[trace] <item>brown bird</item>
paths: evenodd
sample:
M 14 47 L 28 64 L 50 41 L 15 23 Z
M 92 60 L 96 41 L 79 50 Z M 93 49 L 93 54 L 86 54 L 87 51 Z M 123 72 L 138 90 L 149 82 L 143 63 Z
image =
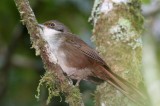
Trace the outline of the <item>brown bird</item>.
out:
M 62 68 L 63 72 L 66 73 L 69 78 L 77 80 L 78 84 L 80 80 L 90 80 L 96 82 L 101 82 L 106 81 L 110 84 L 112 85 L 133 101 L 139 104 L 143 104 L 145 97 L 137 88 L 130 83 L 125 80 L 114 73 L 111 70 L 105 62 L 99 55 L 96 51 L 87 45 L 84 41 L 77 37 L 73 34 L 71 32 L 65 25 L 57 21 L 54 20 L 48 21 L 43 24 L 39 24 L 40 27 L 42 32 L 42 38 L 47 42 L 52 53 L 50 55 L 50 59 L 51 63 L 56 61 L 58 65 Z

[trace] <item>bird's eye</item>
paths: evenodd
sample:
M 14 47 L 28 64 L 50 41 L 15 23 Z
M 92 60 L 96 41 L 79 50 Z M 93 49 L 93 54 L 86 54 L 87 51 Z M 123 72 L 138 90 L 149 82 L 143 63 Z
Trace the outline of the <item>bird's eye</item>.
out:
M 54 27 L 56 25 L 54 23 L 50 23 L 50 27 Z

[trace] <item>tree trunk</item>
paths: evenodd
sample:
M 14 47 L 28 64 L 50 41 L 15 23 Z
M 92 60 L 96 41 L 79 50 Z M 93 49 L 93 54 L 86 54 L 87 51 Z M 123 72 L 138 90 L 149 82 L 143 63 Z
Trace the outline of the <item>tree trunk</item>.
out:
M 111 67 L 112 71 L 130 82 L 134 85 L 138 87 L 139 87 L 139 85 L 142 80 L 141 72 L 140 72 L 142 68 L 142 45 L 141 34 L 143 30 L 142 26 L 143 24 L 143 18 L 141 14 L 141 10 L 140 5 L 141 5 L 140 0 L 95 0 L 95 1 L 92 13 L 90 19 L 90 21 L 92 21 L 94 27 L 93 32 L 92 41 L 96 43 L 96 48 L 104 58 L 107 64 Z M 97 91 L 95 93 L 95 98 L 96 106 L 125 106 L 131 104 L 133 105 L 133 103 L 125 97 L 117 90 L 113 88 L 113 87 L 106 83 L 103 84 L 97 87 Z

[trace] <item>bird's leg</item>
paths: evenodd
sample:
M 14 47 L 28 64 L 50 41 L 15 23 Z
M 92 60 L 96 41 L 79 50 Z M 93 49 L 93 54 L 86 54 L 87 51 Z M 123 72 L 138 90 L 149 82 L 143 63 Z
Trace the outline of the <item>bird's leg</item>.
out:
M 82 79 L 78 79 L 75 85 L 75 86 L 79 86 L 79 84 L 81 80 Z
M 68 80 L 71 85 L 73 85 L 73 82 L 71 78 L 70 79 L 70 75 L 68 76 L 65 72 L 64 74 Z
M 77 81 L 75 85 L 77 87 L 78 87 L 81 80 L 82 79 L 77 79 Z M 72 80 L 69 78 L 73 75 L 74 75 L 75 72 L 71 73 L 73 74 L 67 75 L 66 75 L 68 79 Z M 72 83 L 73 85 L 73 80 Z

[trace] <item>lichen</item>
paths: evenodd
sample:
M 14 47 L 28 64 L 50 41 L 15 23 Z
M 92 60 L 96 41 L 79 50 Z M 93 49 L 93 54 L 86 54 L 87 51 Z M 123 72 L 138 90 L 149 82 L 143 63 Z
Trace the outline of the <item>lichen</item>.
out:
M 101 12 L 106 14 L 114 8 L 113 5 L 113 3 L 107 0 L 105 0 L 101 6 L 100 9 Z
M 143 45 L 141 37 L 140 38 L 134 39 L 134 41 L 127 44 L 133 48 L 131 49 L 136 49 L 138 47 L 142 48 L 142 44 Z
M 139 83 L 142 81 L 142 77 L 140 73 L 141 68 L 142 68 L 141 64 L 142 58 L 142 45 L 141 34 L 143 30 L 142 27 L 143 23 L 143 19 L 140 10 L 140 0 L 101 0 L 104 2 L 111 2 L 113 6 L 109 11 L 105 11 L 101 13 L 98 12 L 98 20 L 97 20 L 93 30 L 93 35 L 92 40 L 96 43 L 98 50 L 103 57 L 103 58 L 107 63 L 107 64 L 111 69 L 113 71 L 117 74 L 133 84 L 134 85 L 138 87 Z M 110 86 L 107 85 L 103 88 L 101 88 L 97 87 L 96 96 L 95 95 L 96 101 L 96 103 L 103 103 L 103 105 L 108 105 L 117 106 L 121 105 L 125 106 L 128 104 L 132 104 L 129 100 L 124 97 L 119 97 L 120 93 L 117 93 L 117 90 L 112 90 L 114 89 Z M 107 9 L 107 4 L 104 4 L 104 8 L 106 6 Z M 102 105 L 100 104 L 96 104 L 96 106 Z M 122 2 L 125 1 L 125 3 Z M 101 6 L 103 5 L 98 5 Z
M 116 25 L 115 25 L 110 28 L 110 32 L 112 35 L 112 39 L 116 40 L 117 41 L 121 41 L 126 42 L 130 40 L 130 39 L 136 35 L 136 31 L 133 29 L 129 20 L 124 18 L 120 18 L 117 23 Z
M 132 25 L 130 21 L 130 20 L 127 19 L 123 17 L 119 18 L 119 19 L 116 25 L 112 26 L 109 31 L 112 36 L 111 35 L 111 39 L 112 39 L 118 42 L 120 41 L 126 43 L 128 43 L 126 44 L 132 47 L 132 49 L 134 49 L 138 47 L 142 47 L 142 43 L 140 38 L 137 38 L 137 37 L 139 34 L 140 33 L 136 31 L 136 30 Z
M 94 5 L 92 9 L 91 15 L 88 20 L 88 21 L 93 23 L 93 25 L 95 25 L 99 17 L 100 11 L 100 6 L 99 6 L 102 2 L 102 0 L 95 0 Z

